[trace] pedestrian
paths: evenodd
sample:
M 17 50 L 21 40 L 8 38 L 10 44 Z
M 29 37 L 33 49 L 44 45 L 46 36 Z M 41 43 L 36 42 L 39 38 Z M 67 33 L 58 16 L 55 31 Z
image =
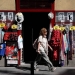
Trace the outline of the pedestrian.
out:
M 37 70 L 37 64 L 40 60 L 42 57 L 44 59 L 49 69 L 49 71 L 54 71 L 56 69 L 53 65 L 49 59 L 48 54 L 48 48 L 49 46 L 50 50 L 54 51 L 53 50 L 50 45 L 49 45 L 46 37 L 47 35 L 47 29 L 46 28 L 42 28 L 40 31 L 40 34 L 38 40 L 38 47 L 36 51 L 37 51 L 37 56 L 34 62 L 34 69 Z M 38 70 L 39 70 L 39 69 L 38 68 Z

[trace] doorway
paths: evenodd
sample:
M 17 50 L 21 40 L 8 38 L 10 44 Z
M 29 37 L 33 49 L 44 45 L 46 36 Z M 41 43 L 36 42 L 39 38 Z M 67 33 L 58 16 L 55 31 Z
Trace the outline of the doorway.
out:
M 33 49 L 32 44 L 36 38 L 38 38 L 40 30 L 40 29 L 44 27 L 48 29 L 47 30 L 49 29 L 50 19 L 48 18 L 48 14 L 49 12 L 44 13 L 46 12 L 42 13 L 43 12 L 36 13 L 38 12 L 34 13 L 32 13 L 26 12 L 28 13 L 23 13 L 24 17 L 23 28 L 22 30 L 23 36 L 24 43 L 23 41 L 24 47 L 23 51 L 24 49 L 24 60 L 25 62 L 29 62 L 35 60 L 36 56 L 37 55 L 35 50 Z

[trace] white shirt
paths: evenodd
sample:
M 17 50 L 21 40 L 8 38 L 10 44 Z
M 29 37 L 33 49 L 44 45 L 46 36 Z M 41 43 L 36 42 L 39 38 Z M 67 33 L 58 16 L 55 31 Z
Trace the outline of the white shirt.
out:
M 45 49 L 48 49 L 48 42 L 46 37 L 43 37 L 43 36 L 39 36 L 39 38 L 38 38 L 38 42 L 41 42 L 43 44 L 43 46 L 40 44 L 39 50 L 40 49 L 40 51 L 44 52 L 45 51 Z M 44 46 L 44 47 L 43 46 Z
M 19 35 L 18 38 L 18 48 L 21 49 L 23 48 L 23 39 L 21 35 Z

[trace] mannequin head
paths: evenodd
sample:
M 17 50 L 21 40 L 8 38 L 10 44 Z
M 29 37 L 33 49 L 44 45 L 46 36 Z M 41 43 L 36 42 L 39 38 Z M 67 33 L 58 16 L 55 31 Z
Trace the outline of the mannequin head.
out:
M 54 18 L 54 15 L 51 11 L 48 15 L 49 18 L 52 19 Z
M 15 19 L 18 23 L 22 23 L 24 21 L 24 17 L 22 13 L 20 12 L 15 15 Z

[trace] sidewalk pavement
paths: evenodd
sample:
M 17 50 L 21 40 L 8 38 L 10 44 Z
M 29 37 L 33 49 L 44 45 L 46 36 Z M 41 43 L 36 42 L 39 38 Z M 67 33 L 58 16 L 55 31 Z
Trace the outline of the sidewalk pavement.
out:
M 43 65 L 38 65 L 39 71 L 34 71 L 34 75 L 75 75 L 75 67 L 56 67 L 58 68 L 54 71 L 56 72 L 52 72 L 48 71 L 48 67 Z M 30 65 L 31 66 L 30 64 L 25 64 L 25 65 L 17 67 L 0 67 L 0 75 L 31 75 Z

